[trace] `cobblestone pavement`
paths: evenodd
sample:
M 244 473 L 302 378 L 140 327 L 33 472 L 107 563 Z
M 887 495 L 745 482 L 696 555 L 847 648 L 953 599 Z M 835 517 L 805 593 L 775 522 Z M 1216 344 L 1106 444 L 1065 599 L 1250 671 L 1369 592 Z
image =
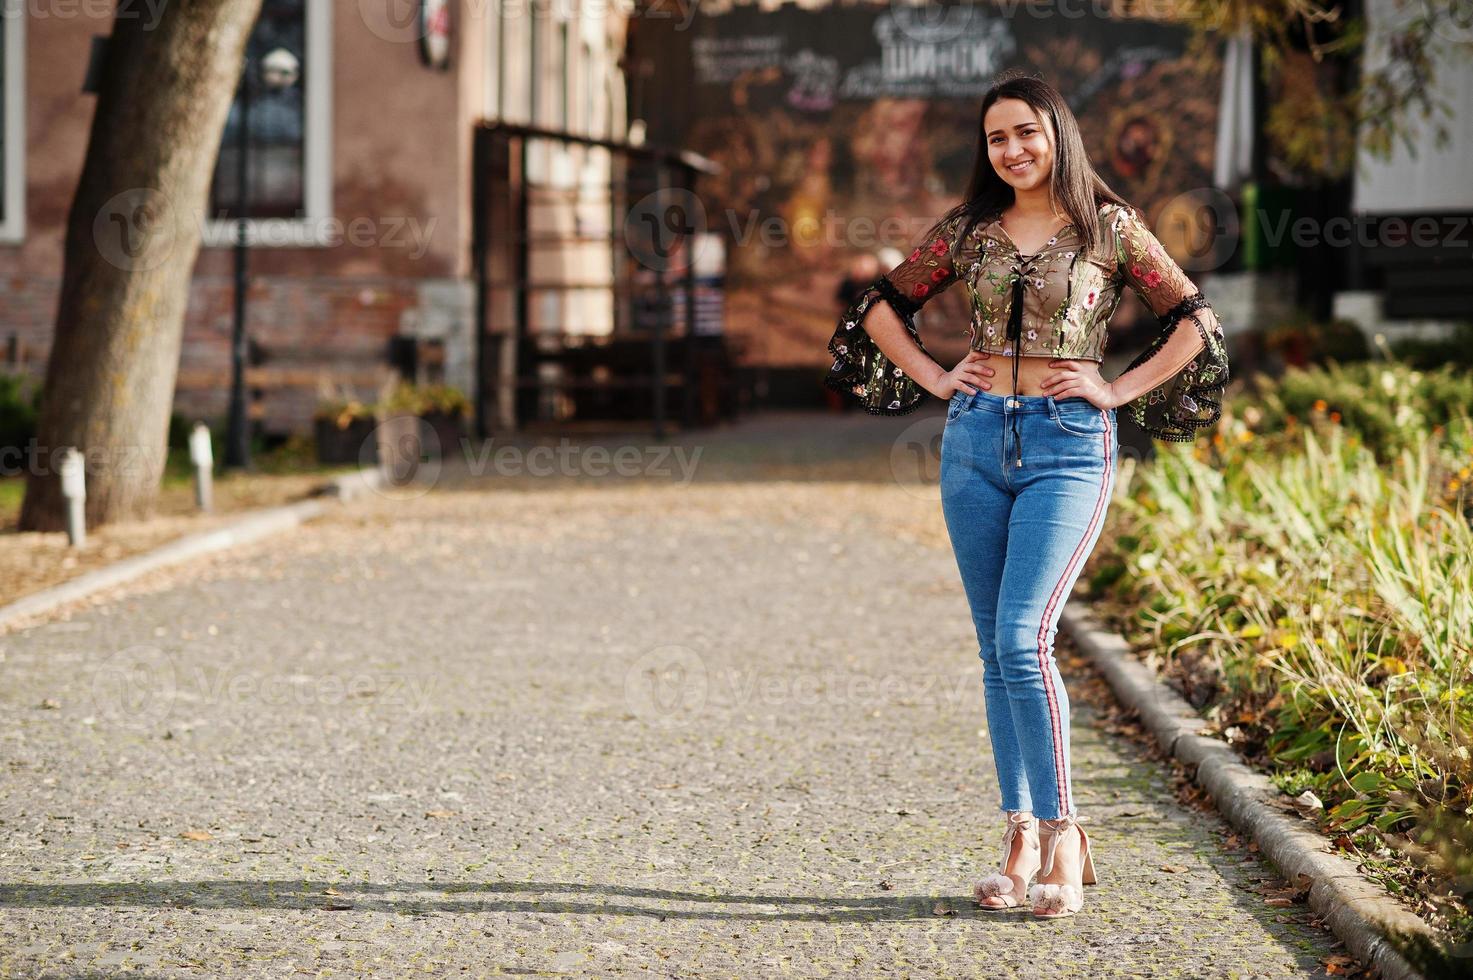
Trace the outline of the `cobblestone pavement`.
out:
M 1167 776 L 1127 742 L 1091 726 L 1091 708 L 1075 698 L 1075 772 L 1101 875 L 1080 915 L 1053 923 L 974 909 L 971 885 L 997 861 L 1001 826 L 984 735 L 981 678 L 964 599 L 933 496 L 889 478 L 889 442 L 915 422 L 814 418 L 817 433 L 868 433 L 847 481 L 726 480 L 754 458 L 714 438 L 709 478 L 442 474 L 436 492 L 358 504 L 294 532 L 150 577 L 57 618 L 1 637 L 0 974 L 11 976 L 545 975 L 1282 977 L 1322 975 L 1335 944 L 1302 910 L 1270 907 L 1252 885 L 1272 875 L 1247 852 L 1225 848 L 1222 823 L 1177 804 Z M 831 446 L 815 457 L 794 450 L 783 465 L 830 465 Z

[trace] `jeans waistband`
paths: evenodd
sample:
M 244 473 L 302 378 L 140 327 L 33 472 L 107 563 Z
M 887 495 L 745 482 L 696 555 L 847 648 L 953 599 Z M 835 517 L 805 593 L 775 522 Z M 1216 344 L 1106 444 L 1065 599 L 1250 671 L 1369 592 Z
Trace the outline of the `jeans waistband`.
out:
M 1045 413 L 1055 415 L 1077 411 L 1092 413 L 1099 412 L 1098 408 L 1082 397 L 1074 396 L 1058 399 L 1051 395 L 998 395 L 979 389 L 973 394 L 959 391 L 952 396 L 958 399 L 963 407 L 988 411 L 1001 414 Z

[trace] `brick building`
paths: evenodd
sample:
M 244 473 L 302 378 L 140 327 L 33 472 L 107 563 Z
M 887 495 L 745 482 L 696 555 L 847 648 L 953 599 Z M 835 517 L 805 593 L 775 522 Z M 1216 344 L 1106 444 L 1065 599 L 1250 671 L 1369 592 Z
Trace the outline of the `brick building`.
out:
M 626 25 L 618 4 L 541 4 L 266 0 L 249 50 L 252 60 L 281 47 L 298 58 L 301 78 L 284 90 L 257 92 L 250 107 L 250 282 L 247 325 L 252 351 L 247 380 L 252 415 L 267 433 L 306 432 L 324 379 L 371 397 L 396 350 L 414 349 L 422 381 L 442 377 L 471 394 L 475 384 L 472 170 L 476 130 L 497 119 L 585 137 L 622 140 L 628 131 L 620 57 Z M 39 377 L 43 373 L 55 316 L 67 215 L 83 160 L 95 97 L 82 91 L 93 39 L 111 31 L 112 5 L 52 5 L 7 0 L 0 27 L 0 133 L 0 353 Z M 220 419 L 226 412 L 230 376 L 237 104 L 227 124 L 190 294 L 175 402 L 183 414 Z M 528 178 L 555 173 L 572 159 L 567 146 L 545 145 L 530 157 Z M 155 7 L 144 3 L 133 15 L 155 16 Z

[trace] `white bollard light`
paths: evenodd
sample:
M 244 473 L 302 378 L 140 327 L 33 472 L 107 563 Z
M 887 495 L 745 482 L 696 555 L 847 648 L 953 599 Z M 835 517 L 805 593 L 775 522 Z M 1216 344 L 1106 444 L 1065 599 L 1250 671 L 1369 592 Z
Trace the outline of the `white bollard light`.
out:
M 58 470 L 61 478 L 62 494 L 67 503 L 66 527 L 70 546 L 81 547 L 85 542 L 85 501 L 86 497 L 84 461 L 82 455 L 73 447 L 62 447 L 58 452 Z
M 194 469 L 195 481 L 195 496 L 197 508 L 205 512 L 212 510 L 212 479 L 213 461 L 212 446 L 209 429 L 202 421 L 196 421 L 190 433 L 189 442 L 190 459 Z

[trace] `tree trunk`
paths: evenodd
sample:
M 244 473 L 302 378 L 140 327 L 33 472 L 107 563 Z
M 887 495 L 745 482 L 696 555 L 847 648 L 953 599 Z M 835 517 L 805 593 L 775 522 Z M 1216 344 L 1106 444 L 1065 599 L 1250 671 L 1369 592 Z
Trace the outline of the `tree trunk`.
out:
M 151 515 L 166 459 L 168 427 L 179 360 L 183 319 L 222 130 L 241 74 L 246 42 L 258 15 L 261 0 L 192 0 L 164 5 L 156 22 L 124 4 L 113 24 L 83 169 L 68 218 L 61 291 L 38 423 L 36 456 L 30 462 L 20 530 L 63 530 L 65 509 L 53 454 L 63 445 L 78 448 L 86 462 L 87 526 Z

